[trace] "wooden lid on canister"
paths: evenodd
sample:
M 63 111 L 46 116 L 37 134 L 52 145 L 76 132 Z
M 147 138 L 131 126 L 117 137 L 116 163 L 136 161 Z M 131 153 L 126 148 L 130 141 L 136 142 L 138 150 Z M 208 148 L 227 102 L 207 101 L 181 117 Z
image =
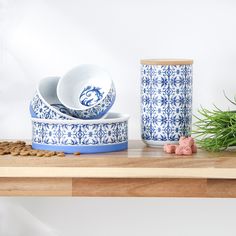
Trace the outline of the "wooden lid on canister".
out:
M 189 65 L 193 64 L 193 60 L 191 59 L 143 59 L 139 62 L 142 64 L 147 65 Z

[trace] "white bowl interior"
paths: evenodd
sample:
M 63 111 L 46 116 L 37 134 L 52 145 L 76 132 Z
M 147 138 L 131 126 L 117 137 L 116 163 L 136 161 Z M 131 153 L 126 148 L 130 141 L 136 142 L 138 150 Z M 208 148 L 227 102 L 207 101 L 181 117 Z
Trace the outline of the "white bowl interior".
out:
M 57 88 L 57 95 L 62 104 L 71 109 L 80 110 L 85 110 L 98 104 L 108 93 L 112 85 L 112 81 L 110 75 L 102 68 L 96 65 L 81 65 L 71 70 L 67 73 L 59 80 Z
M 41 80 L 38 85 L 38 92 L 45 101 L 46 103 L 50 105 L 55 104 L 61 104 L 57 96 L 57 86 L 59 79 L 59 77 L 48 77 Z

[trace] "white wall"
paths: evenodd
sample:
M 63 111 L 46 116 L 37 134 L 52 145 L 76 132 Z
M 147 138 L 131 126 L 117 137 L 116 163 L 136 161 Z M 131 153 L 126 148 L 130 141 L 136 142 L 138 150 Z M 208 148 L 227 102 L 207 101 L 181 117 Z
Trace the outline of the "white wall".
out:
M 140 139 L 139 110 L 139 87 L 140 83 L 139 60 L 143 58 L 194 58 L 194 95 L 193 106 L 195 115 L 200 104 L 207 107 L 211 107 L 213 102 L 222 108 L 232 107 L 223 96 L 224 89 L 231 98 L 236 94 L 236 89 L 234 68 L 236 61 L 236 2 L 232 0 L 200 0 L 196 1 L 178 0 L 123 0 L 117 1 L 97 0 L 0 0 L 0 138 L 31 138 L 31 129 L 28 108 L 29 101 L 40 78 L 51 75 L 61 75 L 74 66 L 81 63 L 95 63 L 106 67 L 112 75 L 117 89 L 118 94 L 116 102 L 112 110 L 131 114 L 129 133 L 131 139 Z M 39 217 L 65 233 L 61 235 L 90 235 L 181 235 L 235 235 L 236 231 L 232 219 L 236 204 L 235 200 L 194 200 L 172 199 L 148 199 L 144 200 L 130 199 L 63 199 L 9 199 L 3 201 L 14 202 L 23 206 Z M 64 214 L 66 211 L 66 221 L 56 218 L 53 211 Z M 77 206 L 72 208 L 72 203 Z
M 175 0 L 126 0 L 115 1 L 101 0 L 56 0 L 33 0 L 0 0 L 0 25 L 1 29 L 0 58 L 1 62 L 0 73 L 1 84 L 0 89 L 0 132 L 2 138 L 31 138 L 28 108 L 29 101 L 40 78 L 51 75 L 61 75 L 74 66 L 81 63 L 94 63 L 101 64 L 109 70 L 114 79 L 118 95 L 113 111 L 125 112 L 131 115 L 129 131 L 130 138 L 136 139 L 140 138 L 139 105 L 140 66 L 138 61 L 142 58 L 194 58 L 194 113 L 200 104 L 208 107 L 213 103 L 223 107 L 228 105 L 221 90 L 225 89 L 229 96 L 234 96 L 234 66 L 236 58 L 236 36 L 235 32 L 236 24 L 236 2 L 232 0 L 222 1 L 205 0 L 199 1 Z

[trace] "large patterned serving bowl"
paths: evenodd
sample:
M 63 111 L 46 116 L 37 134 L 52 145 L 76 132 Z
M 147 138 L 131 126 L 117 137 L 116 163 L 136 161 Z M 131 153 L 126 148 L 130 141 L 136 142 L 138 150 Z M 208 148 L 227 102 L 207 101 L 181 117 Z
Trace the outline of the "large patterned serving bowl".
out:
M 116 96 L 116 92 L 114 84 L 109 74 L 102 68 L 96 65 L 85 64 L 76 67 L 71 70 L 61 77 L 58 83 L 57 90 L 57 95 L 60 101 L 64 106 L 68 108 L 72 116 L 82 119 L 88 120 L 91 119 L 97 119 L 104 118 L 114 103 Z
M 56 91 L 57 90 L 57 86 L 59 79 L 60 78 L 55 76 L 53 77 L 48 77 L 41 80 L 40 81 L 37 86 L 36 92 L 33 98 L 30 103 L 30 110 L 31 116 L 36 118 L 51 119 L 57 119 L 66 120 L 77 119 L 72 116 L 67 108 L 63 105 L 61 103 L 58 99 Z
M 128 145 L 128 122 L 129 116 L 125 114 L 117 113 L 109 113 L 105 119 L 95 120 L 56 120 L 32 118 L 32 147 L 35 149 L 57 151 L 62 151 L 66 153 L 72 153 L 76 152 L 85 153 L 92 153 L 107 152 L 118 151 L 127 149 Z

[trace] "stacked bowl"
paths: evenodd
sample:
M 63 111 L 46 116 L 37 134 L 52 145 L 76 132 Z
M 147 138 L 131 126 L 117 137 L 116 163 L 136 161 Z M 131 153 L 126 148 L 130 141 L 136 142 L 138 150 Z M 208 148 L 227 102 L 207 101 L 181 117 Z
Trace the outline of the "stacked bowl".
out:
M 116 92 L 114 84 L 110 76 L 104 69 L 94 65 L 81 65 L 74 68 L 61 77 L 48 77 L 43 79 L 39 82 L 34 96 L 30 103 L 30 111 L 32 119 L 32 147 L 35 149 L 57 151 L 62 151 L 66 153 L 72 153 L 76 152 L 85 153 L 93 153 L 117 151 L 128 149 L 128 122 L 129 116 L 125 114 L 108 112 L 114 103 L 116 98 Z

